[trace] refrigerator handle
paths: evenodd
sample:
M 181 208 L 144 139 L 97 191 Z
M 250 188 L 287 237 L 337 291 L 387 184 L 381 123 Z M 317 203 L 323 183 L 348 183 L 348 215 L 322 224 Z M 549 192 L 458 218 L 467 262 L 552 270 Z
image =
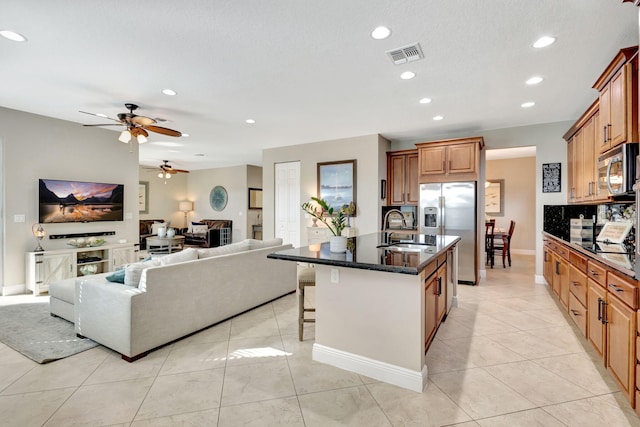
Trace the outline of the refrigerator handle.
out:
M 445 220 L 446 216 L 445 211 L 445 196 L 440 196 L 439 199 L 440 216 L 440 220 L 438 225 L 440 230 L 440 234 L 444 234 L 445 224 Z

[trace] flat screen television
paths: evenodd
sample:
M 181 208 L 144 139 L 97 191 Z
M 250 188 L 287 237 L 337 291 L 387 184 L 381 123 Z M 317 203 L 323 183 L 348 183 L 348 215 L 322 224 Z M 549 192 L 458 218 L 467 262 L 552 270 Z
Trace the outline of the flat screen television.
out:
M 90 182 L 39 179 L 39 222 L 46 223 L 89 222 L 102 221 L 123 221 L 124 185 Z

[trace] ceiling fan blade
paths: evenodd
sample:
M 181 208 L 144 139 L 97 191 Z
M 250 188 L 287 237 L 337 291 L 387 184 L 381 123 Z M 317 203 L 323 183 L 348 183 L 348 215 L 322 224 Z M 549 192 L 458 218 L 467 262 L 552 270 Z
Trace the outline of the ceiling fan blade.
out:
M 189 173 L 189 171 L 187 170 L 176 169 L 172 169 L 172 171 L 182 173 Z
M 111 123 L 107 124 L 84 124 L 83 126 L 87 127 L 104 126 L 121 126 L 124 124 L 120 123 Z
M 141 116 L 134 115 L 130 118 L 130 122 L 137 125 L 141 126 L 145 126 L 152 125 L 156 123 L 156 121 L 157 120 L 143 116 Z
M 118 122 L 120 122 L 120 120 L 109 117 L 105 117 L 104 115 L 94 114 L 96 113 L 87 112 L 79 110 L 80 113 L 82 113 L 98 117 L 103 118 L 104 118 Z
M 145 129 L 153 132 L 162 134 L 175 137 L 179 137 L 182 135 L 181 132 L 167 128 L 162 127 L 158 126 L 149 125 L 145 125 L 144 127 Z

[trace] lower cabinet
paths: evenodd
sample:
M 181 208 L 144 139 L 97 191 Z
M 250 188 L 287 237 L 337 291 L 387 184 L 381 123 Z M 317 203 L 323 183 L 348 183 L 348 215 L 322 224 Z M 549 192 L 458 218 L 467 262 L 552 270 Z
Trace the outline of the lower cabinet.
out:
M 425 312 L 425 351 L 429 346 L 434 336 L 439 325 L 443 319 L 446 313 L 446 279 L 447 281 L 446 271 L 447 265 L 443 262 L 436 270 L 434 269 L 431 274 L 424 278 Z
M 606 330 L 603 317 L 607 294 L 605 289 L 601 287 L 598 283 L 589 278 L 588 283 L 587 304 L 588 316 L 588 339 L 594 349 L 600 357 L 604 359 L 606 352 Z
M 34 297 L 44 292 L 48 292 L 49 283 L 60 280 L 74 277 L 74 253 L 70 251 L 68 252 L 46 252 L 32 252 L 27 254 L 26 263 L 26 284 L 27 290 L 33 291 Z
M 606 326 L 607 348 L 605 363 L 608 370 L 616 380 L 623 391 L 628 397 L 631 402 L 635 396 L 634 378 L 635 370 L 635 362 L 636 312 L 614 296 L 609 293 L 606 307 L 605 322 Z
M 558 294 L 561 302 L 567 309 L 569 304 L 569 265 L 568 261 L 558 255 L 554 255 L 553 272 L 553 288 L 555 293 Z
M 552 251 L 545 241 L 543 253 L 544 258 L 543 259 L 543 276 L 549 285 L 553 287 L 553 255 Z

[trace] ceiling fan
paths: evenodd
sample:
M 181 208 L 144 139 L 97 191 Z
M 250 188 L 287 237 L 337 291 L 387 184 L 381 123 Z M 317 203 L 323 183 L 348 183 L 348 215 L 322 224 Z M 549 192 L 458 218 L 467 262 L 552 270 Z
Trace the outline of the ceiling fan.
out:
M 104 126 L 125 126 L 126 128 L 121 134 L 118 140 L 124 143 L 129 143 L 133 137 L 136 137 L 137 142 L 141 144 L 147 142 L 148 131 L 174 137 L 179 137 L 183 134 L 178 131 L 160 126 L 156 126 L 157 120 L 152 118 L 147 117 L 134 114 L 134 111 L 138 109 L 138 105 L 130 103 L 123 104 L 130 111 L 127 113 L 119 113 L 116 119 L 101 114 L 97 114 L 83 111 L 78 112 L 112 120 L 117 123 L 98 124 L 82 125 L 87 127 Z
M 189 173 L 188 170 L 174 168 L 170 165 L 168 160 L 163 160 L 163 164 L 162 164 L 157 167 L 146 167 L 144 168 L 154 170 L 161 169 L 157 176 L 161 179 L 164 179 L 166 184 L 166 180 L 171 178 L 173 174 L 182 173 Z

